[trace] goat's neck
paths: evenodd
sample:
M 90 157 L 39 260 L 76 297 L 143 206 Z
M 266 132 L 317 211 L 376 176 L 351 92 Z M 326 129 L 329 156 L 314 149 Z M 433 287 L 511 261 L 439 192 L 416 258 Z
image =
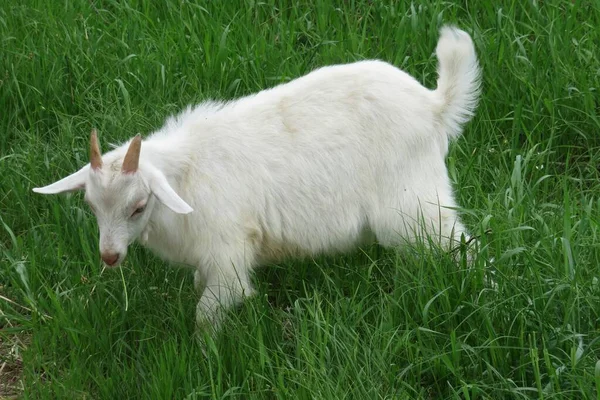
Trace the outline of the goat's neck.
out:
M 184 183 L 190 167 L 188 152 L 183 143 L 163 139 L 157 140 L 150 139 L 142 144 L 142 154 L 144 162 L 159 170 L 164 174 L 172 188 L 180 195 L 185 187 Z M 178 229 L 174 224 L 178 219 L 165 205 L 157 203 L 149 220 L 139 239 L 142 245 L 147 246 L 156 251 L 165 259 L 175 262 L 188 262 L 180 257 L 180 243 L 174 240 L 173 231 Z

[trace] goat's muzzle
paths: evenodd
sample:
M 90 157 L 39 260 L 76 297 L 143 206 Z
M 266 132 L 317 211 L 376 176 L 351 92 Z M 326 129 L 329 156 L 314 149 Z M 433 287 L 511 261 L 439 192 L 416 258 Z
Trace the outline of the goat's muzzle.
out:
M 102 260 L 109 266 L 115 266 L 117 263 L 120 257 L 121 256 L 117 253 L 102 253 L 101 256 Z

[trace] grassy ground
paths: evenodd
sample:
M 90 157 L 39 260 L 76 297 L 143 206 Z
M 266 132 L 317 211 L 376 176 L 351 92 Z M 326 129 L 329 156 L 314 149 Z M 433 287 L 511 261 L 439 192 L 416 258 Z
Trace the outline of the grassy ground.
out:
M 292 7 L 283 1 L 218 2 L 98 0 L 62 2 L 26 0 L 0 2 L 0 373 L 0 396 L 21 395 L 26 398 L 164 399 L 185 398 L 464 398 L 600 398 L 600 370 L 594 371 L 600 356 L 600 122 L 598 117 L 600 77 L 600 7 L 597 1 L 520 1 L 412 4 L 388 1 L 317 1 Z M 441 23 L 453 21 L 473 35 L 483 69 L 484 95 L 477 116 L 450 152 L 448 164 L 467 226 L 481 237 L 482 249 L 472 271 L 454 265 L 448 255 L 367 248 L 350 254 L 272 265 L 255 275 L 260 295 L 230 314 L 226 327 L 204 354 L 192 338 L 196 297 L 189 271 L 169 267 L 147 251 L 134 246 L 122 270 L 103 270 L 99 261 L 95 221 L 79 195 L 52 197 L 35 196 L 30 189 L 64 176 L 86 163 L 90 127 L 98 127 L 103 145 L 156 129 L 168 114 L 209 97 L 232 99 L 300 76 L 319 66 L 368 58 L 385 59 L 406 70 L 431 88 L 436 84 L 434 48 Z M 485 285 L 483 260 L 493 257 L 497 292 Z

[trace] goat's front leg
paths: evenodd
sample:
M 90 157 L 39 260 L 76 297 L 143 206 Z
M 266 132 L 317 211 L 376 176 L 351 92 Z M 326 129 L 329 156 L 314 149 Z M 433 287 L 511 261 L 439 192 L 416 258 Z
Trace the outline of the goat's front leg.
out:
M 194 288 L 197 292 L 201 293 L 203 291 L 205 283 L 205 278 L 202 272 L 202 270 L 198 269 L 197 268 L 194 272 Z
M 231 255 L 226 258 L 224 257 L 214 258 L 204 266 L 203 271 L 205 273 L 196 272 L 194 281 L 197 288 L 199 287 L 202 275 L 204 275 L 204 289 L 196 308 L 196 322 L 198 330 L 212 329 L 214 331 L 218 330 L 222 320 L 223 312 L 232 307 L 242 303 L 245 298 L 251 296 L 254 292 L 250 281 L 251 263 L 244 255 L 240 257 L 232 257 Z

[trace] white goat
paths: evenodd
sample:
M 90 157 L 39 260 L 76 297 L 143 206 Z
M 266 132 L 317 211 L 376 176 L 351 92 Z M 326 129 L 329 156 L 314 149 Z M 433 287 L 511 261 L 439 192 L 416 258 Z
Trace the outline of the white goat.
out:
M 479 91 L 479 69 L 473 44 L 468 34 L 454 27 L 443 27 L 436 51 L 439 62 L 438 89 L 430 91 L 404 72 L 382 61 L 366 61 L 322 68 L 293 81 L 229 103 L 207 102 L 167 120 L 165 126 L 142 142 L 140 136 L 101 156 L 96 135 L 92 130 L 90 164 L 49 186 L 32 190 L 45 194 L 85 189 L 85 199 L 98 219 L 102 260 L 111 267 L 122 263 L 130 243 L 137 239 L 169 261 L 195 266 L 195 285 L 206 285 L 197 307 L 197 322 L 217 324 L 220 311 L 241 301 L 253 292 L 249 276 L 254 265 L 288 256 L 347 250 L 372 233 L 382 246 L 397 246 L 426 235 L 438 238 L 444 246 L 456 242 L 465 231 L 454 210 L 456 206 L 445 163 L 449 139 L 458 137 L 476 108 Z

